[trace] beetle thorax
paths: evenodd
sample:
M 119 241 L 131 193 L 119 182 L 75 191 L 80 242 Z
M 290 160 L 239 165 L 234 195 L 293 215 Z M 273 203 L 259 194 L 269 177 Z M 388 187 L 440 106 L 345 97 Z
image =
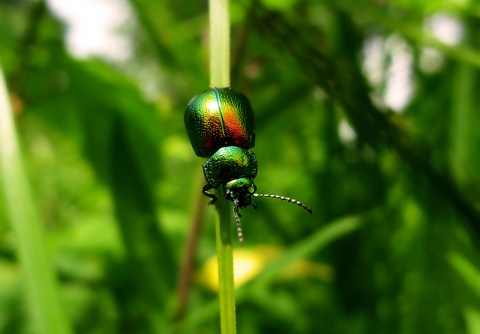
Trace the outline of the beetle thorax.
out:
M 252 204 L 251 199 L 252 195 L 256 192 L 256 187 L 252 179 L 248 178 L 238 178 L 226 183 L 224 186 L 224 190 L 225 198 L 234 202 L 235 206 L 238 208 L 244 208 Z

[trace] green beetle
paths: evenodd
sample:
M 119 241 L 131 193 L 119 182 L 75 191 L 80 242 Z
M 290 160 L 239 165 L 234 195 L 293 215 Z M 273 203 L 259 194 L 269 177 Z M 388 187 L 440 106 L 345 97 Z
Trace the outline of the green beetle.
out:
M 233 202 L 233 211 L 237 226 L 238 237 L 241 243 L 243 242 L 243 235 L 241 227 L 239 209 L 252 205 L 256 210 L 256 205 L 251 201 L 251 197 L 269 197 L 293 203 L 312 213 L 310 208 L 297 200 L 282 196 L 256 193 L 256 187 L 253 181 L 257 174 L 258 166 L 254 153 L 248 149 L 255 147 L 254 121 L 253 110 L 247 98 L 241 93 L 229 88 L 217 88 L 213 87 L 194 97 L 189 103 L 185 112 L 184 119 L 187 133 L 196 155 L 205 158 L 210 158 L 203 165 L 204 175 L 207 183 L 203 188 L 202 192 L 213 200 L 209 203 L 213 204 L 217 200 L 217 195 L 207 192 L 211 189 L 216 189 L 223 184 L 225 198 Z

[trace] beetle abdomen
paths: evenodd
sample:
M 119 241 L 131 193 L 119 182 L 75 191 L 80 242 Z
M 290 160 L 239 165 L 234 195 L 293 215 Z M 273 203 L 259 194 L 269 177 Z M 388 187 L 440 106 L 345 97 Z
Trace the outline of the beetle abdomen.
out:
M 224 184 L 230 181 L 244 177 L 252 179 L 256 177 L 258 168 L 257 161 L 253 152 L 236 146 L 229 146 L 221 148 L 211 156 L 207 162 L 203 164 L 204 175 L 207 183 L 217 189 L 219 185 Z
M 188 135 L 193 148 L 197 156 L 204 157 L 211 157 L 219 148 L 227 146 L 236 146 L 248 149 L 254 147 L 255 143 L 254 124 L 253 112 L 250 104 L 247 98 L 241 93 L 229 88 L 212 88 L 192 98 L 188 105 L 185 114 L 184 119 Z

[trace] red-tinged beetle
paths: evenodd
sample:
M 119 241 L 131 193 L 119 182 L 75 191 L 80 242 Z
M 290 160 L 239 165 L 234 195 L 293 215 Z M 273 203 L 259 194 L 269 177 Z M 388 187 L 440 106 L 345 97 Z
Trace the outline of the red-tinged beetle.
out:
M 251 197 L 267 197 L 286 201 L 297 205 L 312 213 L 310 208 L 297 200 L 277 195 L 263 194 L 256 193 L 256 187 L 253 181 L 257 174 L 258 165 L 254 153 L 249 150 L 255 146 L 254 119 L 253 111 L 249 101 L 243 94 L 230 88 L 218 88 L 214 87 L 194 97 L 187 106 L 184 118 L 187 133 L 196 155 L 205 158 L 210 158 L 203 165 L 204 175 L 207 183 L 203 188 L 203 193 L 212 199 L 209 203 L 213 204 L 217 199 L 217 195 L 207 192 L 211 189 L 218 189 L 222 184 L 225 198 L 233 202 L 233 211 L 237 226 L 237 230 L 240 243 L 243 243 L 243 235 L 240 220 L 241 215 L 238 210 L 251 205 L 256 209 L 256 205 L 251 201 Z

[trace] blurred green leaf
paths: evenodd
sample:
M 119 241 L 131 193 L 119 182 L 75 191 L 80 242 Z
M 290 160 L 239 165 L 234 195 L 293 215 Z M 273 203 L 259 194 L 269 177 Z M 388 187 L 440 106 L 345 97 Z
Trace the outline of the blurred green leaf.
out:
M 478 333 L 480 330 L 480 312 L 478 308 L 467 308 L 464 310 L 464 314 L 467 325 L 468 331 L 469 334 Z
M 1 66 L 0 67 L 0 131 L 1 135 L 0 150 L 0 183 L 6 203 L 6 209 L 10 223 L 16 235 L 18 242 L 18 252 L 22 267 L 29 312 L 31 323 L 29 327 L 34 328 L 41 333 L 69 333 L 71 330 L 65 316 L 59 295 L 55 274 L 52 269 L 49 252 L 44 241 L 43 228 L 35 206 L 19 145 L 8 93 Z
M 454 270 L 460 275 L 464 282 L 471 290 L 474 293 L 480 298 L 480 287 L 478 284 L 480 277 L 480 270 L 464 257 L 457 253 L 454 253 L 449 255 L 448 259 Z

